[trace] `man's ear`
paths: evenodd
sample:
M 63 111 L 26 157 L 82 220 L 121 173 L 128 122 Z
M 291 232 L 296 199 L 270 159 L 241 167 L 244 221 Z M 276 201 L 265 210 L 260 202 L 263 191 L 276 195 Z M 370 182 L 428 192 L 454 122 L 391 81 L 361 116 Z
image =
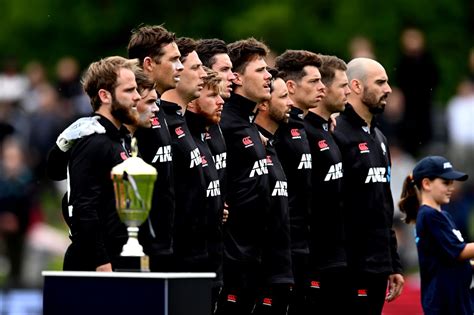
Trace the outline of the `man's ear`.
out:
M 148 56 L 144 58 L 143 63 L 143 69 L 147 72 L 152 72 L 153 69 L 155 64 L 152 58 Z
M 296 82 L 292 80 L 288 80 L 287 82 L 286 80 L 286 85 L 288 89 L 289 94 L 295 94 L 296 86 Z
M 188 109 L 195 109 L 196 107 L 196 99 L 188 103 L 187 108 Z
M 233 73 L 235 77 L 233 81 L 232 79 L 233 84 L 234 84 L 238 86 L 242 86 L 242 77 L 240 73 L 236 72 Z
M 352 92 L 358 95 L 362 93 L 364 87 L 361 81 L 357 79 L 352 79 L 350 82 L 350 86 L 351 92 Z
M 260 102 L 257 106 L 258 110 L 261 111 L 268 111 L 269 109 L 269 105 L 270 107 L 269 101 L 264 101 Z
M 112 96 L 110 92 L 104 89 L 100 89 L 98 92 L 98 95 L 100 99 L 102 104 L 111 104 L 112 102 Z

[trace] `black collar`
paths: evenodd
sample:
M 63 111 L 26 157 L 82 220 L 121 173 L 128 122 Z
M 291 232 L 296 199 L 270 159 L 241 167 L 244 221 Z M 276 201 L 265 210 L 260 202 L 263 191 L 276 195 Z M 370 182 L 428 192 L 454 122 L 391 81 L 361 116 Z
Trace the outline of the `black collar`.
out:
M 233 110 L 239 113 L 243 116 L 247 116 L 252 117 L 256 114 L 254 112 L 256 105 L 256 103 L 252 101 L 245 97 L 238 94 L 232 93 L 231 96 L 226 104 L 228 107 L 230 104 L 230 108 L 233 108 Z
M 185 118 L 189 129 L 192 134 L 202 133 L 206 132 L 206 125 L 207 121 L 205 117 L 202 116 L 188 110 L 185 114 Z

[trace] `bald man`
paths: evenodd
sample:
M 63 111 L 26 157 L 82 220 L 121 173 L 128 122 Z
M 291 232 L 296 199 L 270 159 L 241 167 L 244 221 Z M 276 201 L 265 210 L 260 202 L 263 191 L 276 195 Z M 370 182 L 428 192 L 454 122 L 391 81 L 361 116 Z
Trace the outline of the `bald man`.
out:
M 391 89 L 388 83 L 388 77 L 383 66 L 375 60 L 364 58 L 355 58 L 347 66 L 347 75 L 351 92 L 348 97 L 348 103 L 345 110 L 337 119 L 334 137 L 341 151 L 344 168 L 343 187 L 343 196 L 346 233 L 348 266 L 350 277 L 349 282 L 353 285 L 351 295 L 351 308 L 355 314 L 381 314 L 384 301 L 392 301 L 400 295 L 404 283 L 395 234 L 392 228 L 393 204 L 390 188 L 391 166 L 389 147 L 386 138 L 376 126 L 375 115 L 383 112 Z

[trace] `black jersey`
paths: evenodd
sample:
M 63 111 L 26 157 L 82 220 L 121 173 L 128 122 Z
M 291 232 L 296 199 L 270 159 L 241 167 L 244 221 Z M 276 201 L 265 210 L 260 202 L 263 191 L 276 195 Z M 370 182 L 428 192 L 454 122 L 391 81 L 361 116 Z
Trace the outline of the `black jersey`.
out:
M 155 182 L 151 207 L 148 219 L 140 228 L 139 235 L 139 241 L 144 247 L 144 252 L 151 256 L 160 256 L 164 255 L 168 256 L 172 254 L 172 234 L 175 206 L 174 180 L 171 147 L 171 138 L 166 121 L 164 111 L 160 109 L 155 115 L 157 116 L 153 119 L 151 128 L 139 128 L 135 131 L 134 135 L 137 141 L 139 152 L 144 161 L 154 166 L 159 174 Z
M 221 187 L 219 179 L 218 171 L 214 162 L 212 154 L 206 140 L 206 122 L 205 118 L 187 110 L 185 117 L 190 131 L 201 153 L 202 165 L 207 188 L 206 193 L 207 235 L 210 270 L 208 271 L 216 272 L 217 276 L 214 281 L 216 285 L 222 286 L 222 265 L 223 251 L 222 228 L 222 212 L 224 207 L 221 192 Z
M 370 129 L 365 122 L 354 110 L 349 103 L 344 111 L 337 119 L 337 125 L 333 135 L 338 145 L 342 155 L 344 168 L 343 191 L 344 212 L 345 216 L 348 263 L 353 270 L 375 273 L 401 273 L 400 259 L 398 255 L 396 238 L 392 227 L 394 207 L 390 188 L 391 172 L 390 154 L 386 138 L 372 121 Z
M 177 104 L 161 100 L 161 109 L 164 110 L 172 142 L 173 168 L 175 193 L 176 197 L 175 202 L 175 214 L 173 240 L 173 244 L 174 254 L 177 260 L 176 271 L 199 271 L 192 268 L 201 268 L 208 258 L 207 246 L 205 229 L 206 223 L 206 213 L 205 200 L 206 188 L 202 164 L 201 154 L 189 130 L 184 117 L 180 111 L 181 109 Z
M 329 130 L 329 125 L 327 121 L 318 115 L 309 111 L 305 118 L 305 127 L 313 159 L 312 180 L 312 187 L 311 192 L 312 196 L 310 228 L 311 234 L 311 243 L 310 248 L 312 265 L 318 270 L 330 268 L 347 266 L 344 238 L 344 220 L 342 204 L 342 192 L 343 170 L 342 157 L 339 149 Z
M 219 177 L 222 198 L 225 202 L 225 198 L 227 190 L 227 172 L 226 168 L 227 162 L 227 153 L 226 144 L 219 124 L 216 124 L 209 127 L 205 139 L 207 143 L 212 154 L 212 157 L 216 167 Z
M 294 283 L 292 270 L 291 255 L 290 218 L 288 204 L 288 185 L 286 176 L 274 146 L 278 141 L 274 139 L 272 134 L 259 126 L 259 132 L 268 139 L 266 147 L 267 161 L 267 165 L 269 177 L 270 193 L 270 211 L 267 220 L 268 229 L 266 234 L 263 259 L 263 269 L 267 285 L 276 284 L 290 284 Z
M 227 176 L 228 188 L 226 201 L 229 207 L 229 217 L 224 227 L 225 258 L 235 262 L 261 262 L 262 245 L 266 216 L 268 214 L 269 200 L 268 171 L 266 163 L 266 155 L 265 148 L 261 141 L 257 128 L 253 122 L 255 103 L 237 94 L 233 94 L 225 104 L 222 115 L 221 126 L 227 147 Z
M 101 116 L 99 123 L 103 125 L 106 130 L 106 134 L 94 134 L 78 140 L 71 150 L 69 162 L 70 190 L 69 206 L 64 214 L 70 229 L 72 243 L 68 250 L 77 261 L 72 262 L 73 270 L 86 270 L 95 271 L 96 267 L 113 261 L 120 253 L 128 237 L 125 225 L 121 221 L 116 210 L 114 189 L 110 174 L 113 167 L 128 158 L 129 153 L 124 145 L 125 139 L 123 134 L 105 117 Z M 65 263 L 65 269 L 69 265 Z
M 296 254 L 309 254 L 309 215 L 311 199 L 311 179 L 312 159 L 307 137 L 303 121 L 303 110 L 292 106 L 289 122 L 281 125 L 276 134 L 277 141 L 275 147 L 288 180 L 288 190 L 292 252 Z

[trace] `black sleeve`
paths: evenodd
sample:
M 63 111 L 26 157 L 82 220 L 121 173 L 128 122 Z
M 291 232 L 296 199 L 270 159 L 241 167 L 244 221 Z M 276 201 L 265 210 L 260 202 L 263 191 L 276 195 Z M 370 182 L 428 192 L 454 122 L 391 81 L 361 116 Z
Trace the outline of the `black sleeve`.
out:
M 60 181 L 66 179 L 67 175 L 67 166 L 69 161 L 70 155 L 70 151 L 65 152 L 61 151 L 57 145 L 55 144 L 49 152 L 46 165 L 46 173 L 49 178 L 53 180 Z
M 402 274 L 403 271 L 402 266 L 398 252 L 397 247 L 397 241 L 395 233 L 393 229 L 391 229 L 390 232 L 391 233 L 390 238 L 390 246 L 392 261 L 392 266 L 394 274 Z
M 71 154 L 70 172 L 71 190 L 71 202 L 73 209 L 74 240 L 80 249 L 80 251 L 89 257 L 95 257 L 96 266 L 102 265 L 111 262 L 106 250 L 102 233 L 99 222 L 100 202 L 101 195 L 104 189 L 104 176 L 109 176 L 111 167 L 108 165 L 112 159 L 112 155 L 108 152 L 111 148 L 109 143 L 100 140 L 105 138 L 100 135 L 91 137 L 91 141 L 83 141 L 75 145 Z

